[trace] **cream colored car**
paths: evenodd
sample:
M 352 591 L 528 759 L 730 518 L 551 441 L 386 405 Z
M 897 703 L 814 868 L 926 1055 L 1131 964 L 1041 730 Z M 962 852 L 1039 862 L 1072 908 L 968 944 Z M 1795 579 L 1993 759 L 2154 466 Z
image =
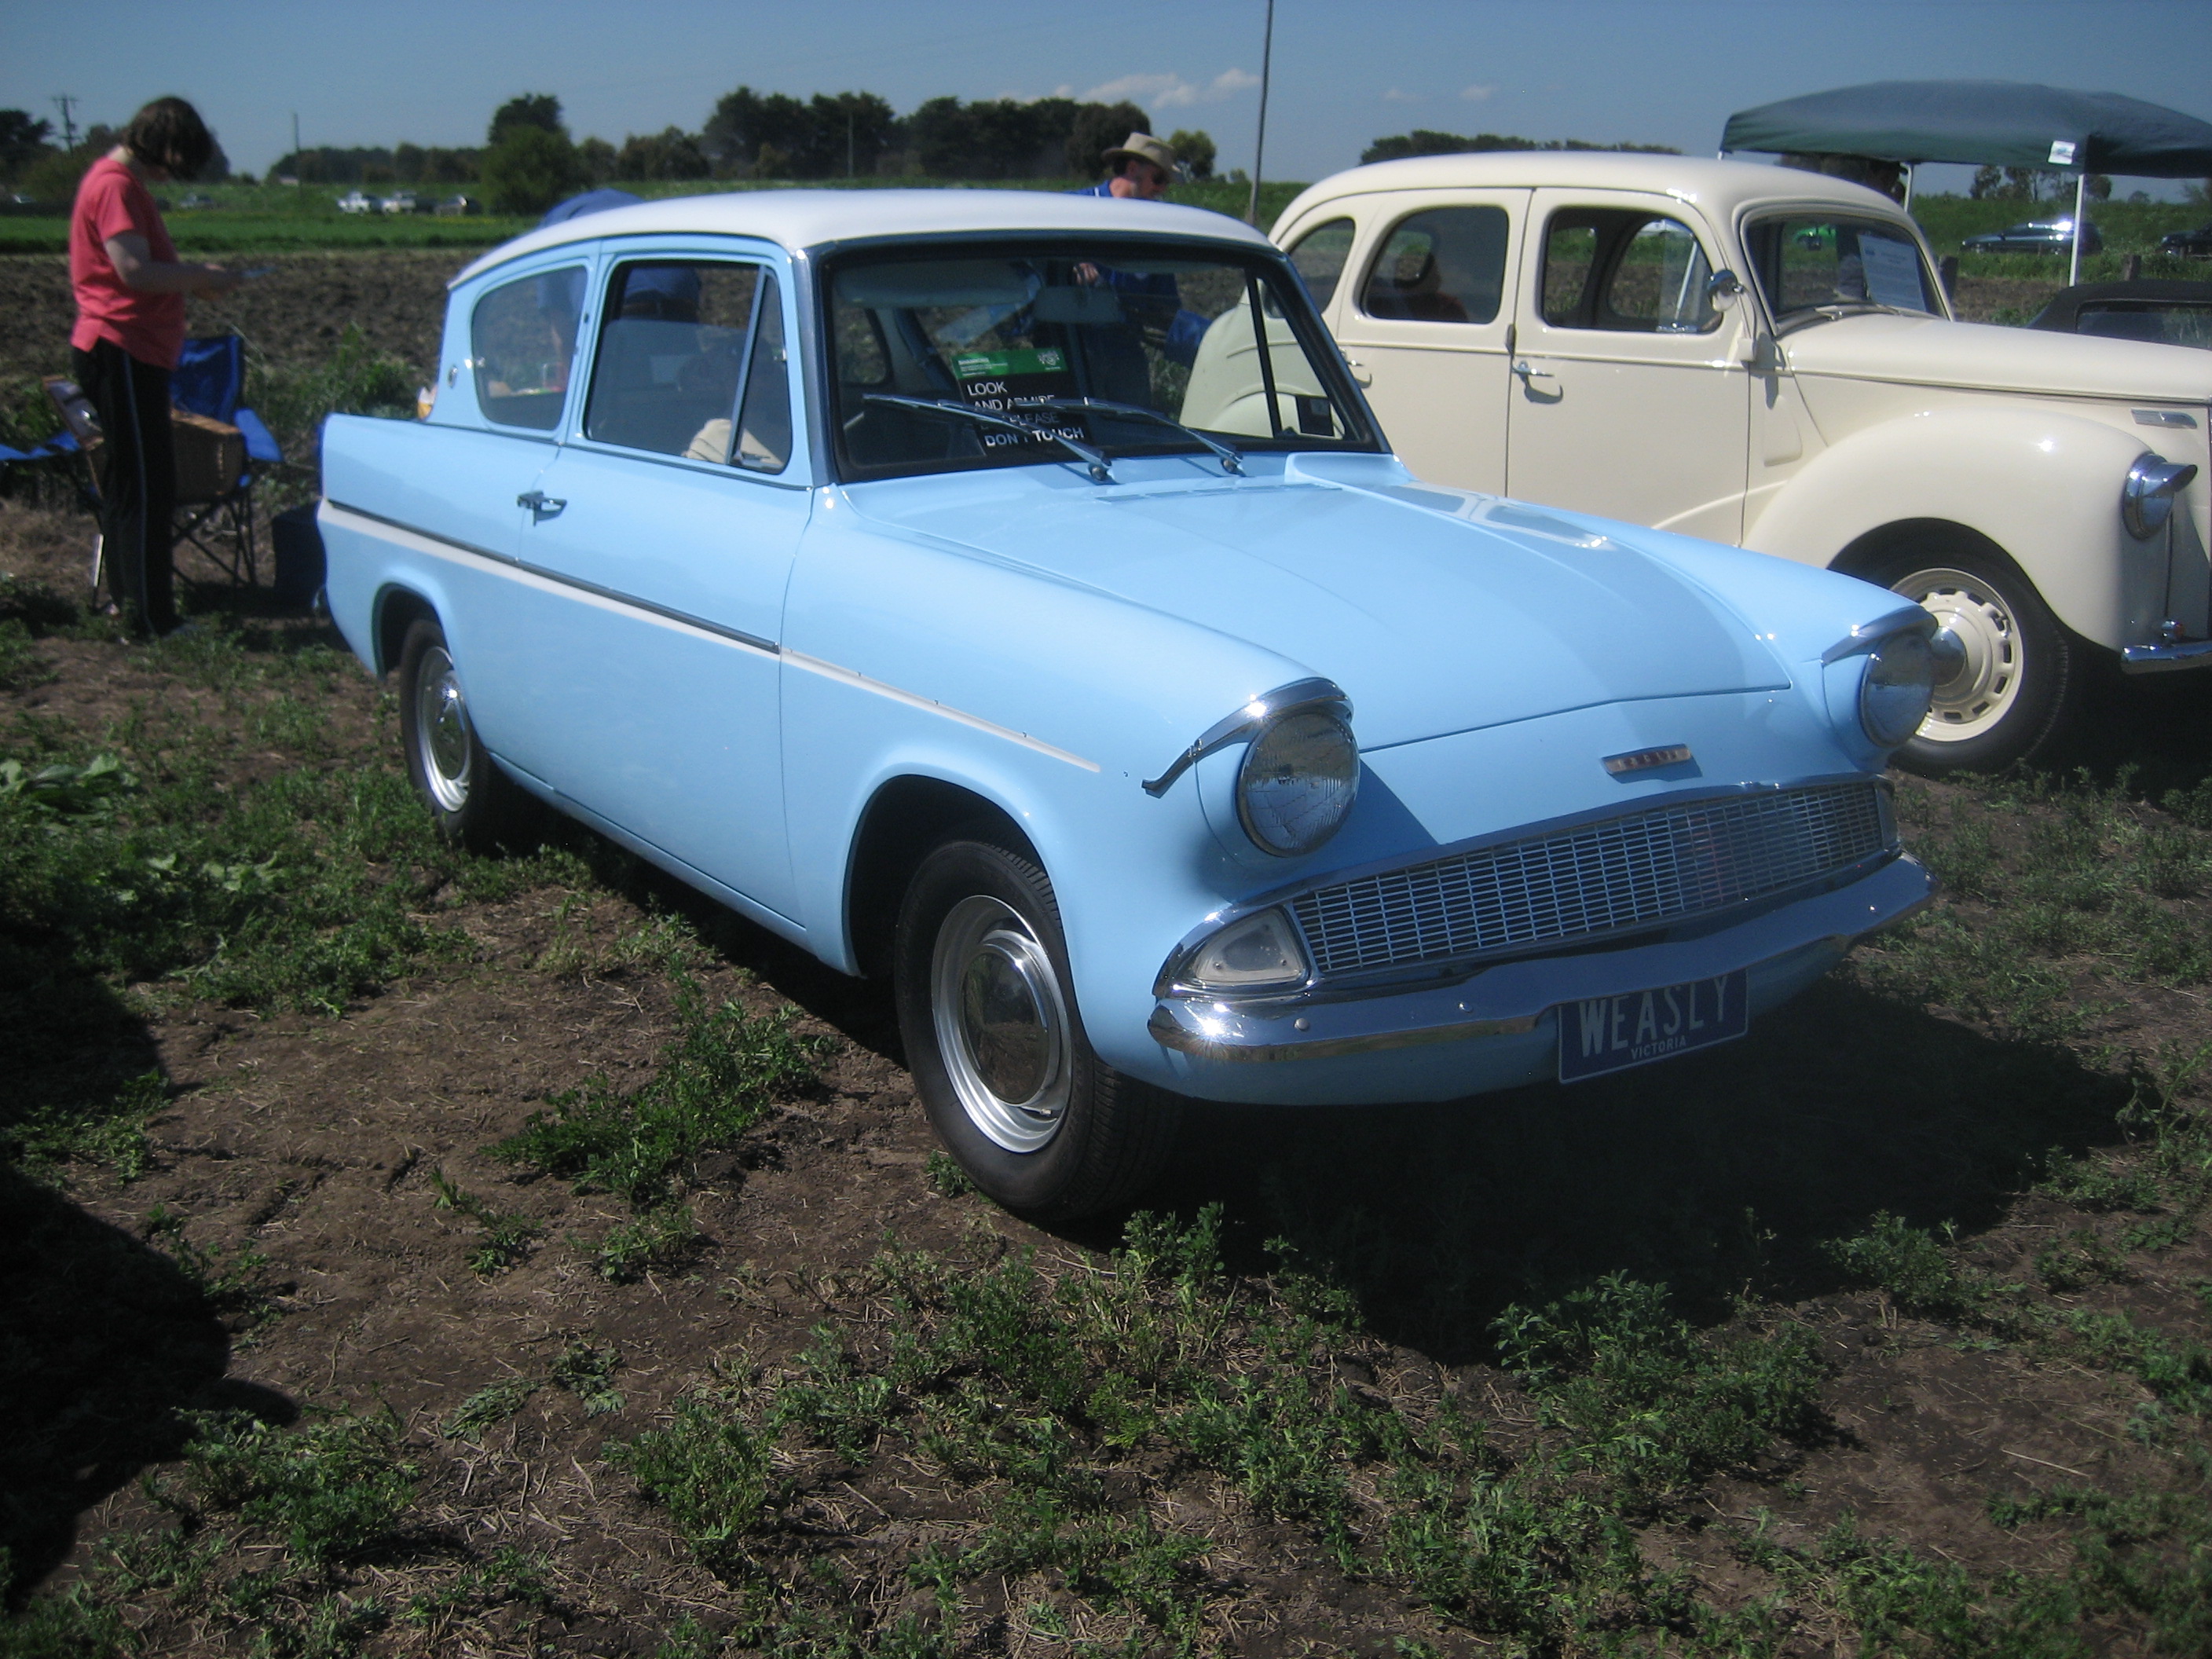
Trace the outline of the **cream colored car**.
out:
M 1301 270 L 1403 461 L 1426 480 L 1631 520 L 1840 569 L 1909 593 L 1938 617 L 1947 676 L 1909 757 L 1924 768 L 1991 768 L 2037 753 L 2077 704 L 2094 646 L 2136 672 L 2212 666 L 2212 568 L 2208 568 L 2207 428 L 2212 357 L 2185 349 L 1954 322 L 1920 233 L 1892 200 L 1864 188 L 1800 171 L 1692 158 L 1583 153 L 1509 153 L 1422 158 L 1356 168 L 1316 184 L 1291 203 L 1273 231 Z

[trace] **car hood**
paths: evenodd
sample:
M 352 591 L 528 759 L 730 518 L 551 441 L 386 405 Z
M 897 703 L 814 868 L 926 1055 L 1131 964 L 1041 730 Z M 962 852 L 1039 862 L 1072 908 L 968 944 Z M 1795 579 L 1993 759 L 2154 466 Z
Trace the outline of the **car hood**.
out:
M 1601 528 L 1512 503 L 1407 487 L 1355 488 L 1293 476 L 1199 478 L 1196 465 L 1147 463 L 1181 479 L 1141 482 L 1138 465 L 1116 463 L 1130 481 L 1097 487 L 1069 468 L 1036 467 L 852 486 L 850 502 L 873 523 L 1087 586 L 1256 645 L 1339 683 L 1354 700 L 1362 747 L 1375 748 L 1623 700 L 1782 688 L 1790 681 L 1778 659 L 1725 605 L 1660 560 Z
M 1802 326 L 1781 337 L 1780 346 L 1788 365 L 1799 376 L 1827 376 L 1962 389 L 2204 404 L 2212 399 L 2212 359 L 2189 348 L 1933 319 L 1875 313 L 1848 316 Z

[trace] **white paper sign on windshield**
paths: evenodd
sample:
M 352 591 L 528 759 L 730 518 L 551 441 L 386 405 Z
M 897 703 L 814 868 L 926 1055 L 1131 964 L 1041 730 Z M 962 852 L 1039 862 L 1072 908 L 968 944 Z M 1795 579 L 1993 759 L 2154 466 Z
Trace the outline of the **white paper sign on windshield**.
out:
M 1869 298 L 1878 304 L 1919 311 L 1926 308 L 1917 251 L 1910 243 L 1861 232 L 1858 246 Z

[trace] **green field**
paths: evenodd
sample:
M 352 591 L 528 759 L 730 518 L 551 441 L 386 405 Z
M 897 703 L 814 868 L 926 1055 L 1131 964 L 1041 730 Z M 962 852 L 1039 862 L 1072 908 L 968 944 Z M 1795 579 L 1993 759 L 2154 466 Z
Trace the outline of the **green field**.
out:
M 180 252 L 202 254 L 376 248 L 485 247 L 520 234 L 534 225 L 535 216 L 476 215 L 461 217 L 342 214 L 335 204 L 345 188 L 213 185 L 199 192 L 214 198 L 214 206 L 186 210 L 173 205 L 182 195 L 167 192 L 167 223 Z M 0 253 L 66 252 L 67 220 L 58 213 L 0 216 Z M 827 181 L 807 187 L 1066 190 L 1075 187 L 1073 179 L 944 181 L 900 179 Z M 1247 186 L 1219 182 L 1178 185 L 1169 199 L 1242 217 L 1248 198 Z M 619 186 L 648 198 L 796 186 L 781 182 L 684 183 L 627 183 Z M 1262 185 L 1261 223 L 1268 223 L 1304 185 L 1296 183 Z

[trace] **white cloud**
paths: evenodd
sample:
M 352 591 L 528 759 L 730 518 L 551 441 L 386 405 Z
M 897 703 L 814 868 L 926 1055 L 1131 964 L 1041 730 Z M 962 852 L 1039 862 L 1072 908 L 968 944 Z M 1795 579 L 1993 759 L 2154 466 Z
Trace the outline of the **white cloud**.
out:
M 1081 101 L 1109 103 L 1127 99 L 1154 109 L 1178 108 L 1222 101 L 1259 85 L 1260 76 L 1233 65 L 1201 86 L 1173 73 L 1127 75 L 1093 88 L 1081 94 Z
M 1498 89 L 1496 84 L 1473 84 L 1463 88 L 1459 94 L 1462 100 L 1472 102 L 1482 102 L 1489 100 Z
M 1387 90 L 1382 95 L 1382 101 L 1393 103 L 1410 103 L 1419 101 L 1418 95 L 1402 90 L 1395 87 Z

